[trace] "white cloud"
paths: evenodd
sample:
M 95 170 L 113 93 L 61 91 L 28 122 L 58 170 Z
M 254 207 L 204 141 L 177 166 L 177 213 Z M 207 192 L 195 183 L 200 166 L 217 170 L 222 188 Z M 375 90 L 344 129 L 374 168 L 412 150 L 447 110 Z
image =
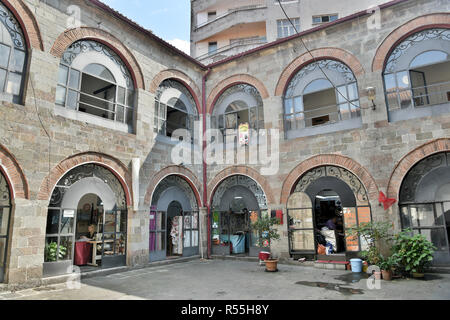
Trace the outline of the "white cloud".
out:
M 183 40 L 179 39 L 168 40 L 167 42 L 184 52 L 189 55 L 190 55 L 190 42 L 188 41 Z

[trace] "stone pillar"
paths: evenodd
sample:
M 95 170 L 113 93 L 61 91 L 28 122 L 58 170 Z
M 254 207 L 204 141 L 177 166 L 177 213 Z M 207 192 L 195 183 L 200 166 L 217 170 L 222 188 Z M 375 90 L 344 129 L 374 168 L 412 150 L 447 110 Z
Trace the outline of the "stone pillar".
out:
M 149 210 L 142 208 L 137 211 L 133 211 L 131 207 L 128 210 L 128 232 L 127 255 L 127 265 L 132 267 L 144 265 L 149 262 Z

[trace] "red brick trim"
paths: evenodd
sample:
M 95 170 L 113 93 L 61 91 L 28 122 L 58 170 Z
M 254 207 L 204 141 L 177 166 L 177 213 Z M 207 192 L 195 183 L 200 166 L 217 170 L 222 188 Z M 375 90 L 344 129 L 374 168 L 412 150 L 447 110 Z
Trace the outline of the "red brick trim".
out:
M 199 101 L 199 97 L 201 97 L 201 93 L 198 87 L 194 81 L 188 76 L 184 73 L 180 71 L 173 69 L 169 69 L 171 70 L 166 70 L 162 71 L 156 75 L 150 84 L 149 90 L 152 94 L 156 94 L 157 89 L 163 81 L 169 79 L 173 79 L 178 81 L 184 85 L 189 91 L 193 97 L 195 101 L 197 109 L 199 114 L 201 114 L 201 105 Z
M 345 156 L 334 154 L 324 154 L 322 155 L 318 155 L 308 159 L 303 162 L 291 171 L 285 180 L 283 184 L 280 203 L 282 204 L 286 204 L 295 187 L 296 184 L 301 177 L 312 169 L 326 165 L 331 165 L 341 167 L 350 171 L 360 180 L 366 189 L 370 201 L 378 201 L 379 190 L 374 179 L 370 174 L 368 170 L 352 159 Z
M 44 200 L 49 201 L 54 188 L 59 180 L 68 172 L 72 169 L 78 166 L 91 163 L 95 163 L 108 169 L 115 175 L 120 182 L 124 190 L 126 197 L 127 205 L 132 206 L 132 190 L 131 192 L 132 184 L 131 175 L 128 169 L 120 160 L 105 154 L 90 152 L 74 155 L 62 161 L 50 171 L 49 175 L 45 178 L 41 185 L 38 195 L 38 200 Z
M 25 199 L 29 199 L 29 190 L 28 183 L 23 171 L 15 157 L 11 154 L 7 148 L 0 144 L 0 170 L 4 175 L 9 185 L 12 199 L 18 198 Z
M 426 158 L 432 155 L 437 153 L 450 151 L 450 138 L 442 138 L 440 139 L 433 140 L 416 148 L 409 153 L 400 160 L 396 165 L 390 177 L 387 189 L 387 194 L 389 198 L 399 199 L 399 194 L 402 183 L 405 177 L 408 173 L 417 163 Z
M 88 27 L 82 27 L 78 28 L 67 30 L 58 36 L 50 51 L 51 54 L 59 58 L 61 58 L 66 49 L 73 43 L 79 40 L 94 40 L 102 43 L 107 46 L 119 55 L 128 68 L 134 81 L 135 88 L 144 89 L 144 77 L 141 69 L 136 59 L 129 49 L 119 40 L 111 34 L 101 29 Z
M 402 25 L 389 34 L 378 48 L 372 63 L 372 72 L 378 72 L 383 71 L 387 60 L 394 49 L 399 44 L 406 38 L 415 33 L 426 29 L 435 28 L 450 28 L 450 13 L 435 13 L 418 17 Z
M 163 169 L 153 176 L 148 186 L 144 201 L 145 206 L 150 207 L 153 194 L 156 188 L 161 181 L 165 178 L 169 176 L 174 175 L 178 176 L 186 181 L 191 187 L 196 197 L 199 208 L 202 207 L 201 197 L 199 191 L 203 188 L 201 183 L 193 172 L 186 168 L 179 166 L 173 165 L 167 167 Z
M 282 73 L 275 90 L 275 96 L 280 96 L 284 94 L 287 88 L 289 83 L 296 73 L 305 66 L 317 60 L 331 59 L 339 61 L 347 65 L 352 71 L 356 77 L 362 76 L 365 72 L 363 67 L 357 58 L 349 52 L 339 48 L 321 48 L 310 51 L 312 54 L 305 53 L 297 58 L 286 67 Z M 314 56 L 314 60 L 311 55 L 311 54 Z
M 207 100 L 207 113 L 212 114 L 214 106 L 216 102 L 224 91 L 234 85 L 241 84 L 248 84 L 254 86 L 258 91 L 263 99 L 269 98 L 269 94 L 266 88 L 262 82 L 254 77 L 246 74 L 239 74 L 230 77 L 218 83 L 211 92 Z
M 40 30 L 36 19 L 32 12 L 26 4 L 21 0 L 2 0 L 2 2 L 14 15 L 18 21 L 23 31 L 25 38 L 26 43 L 28 48 L 33 48 L 44 52 L 44 47 Z
M 237 175 L 243 175 L 249 177 L 258 183 L 263 190 L 266 196 L 268 205 L 275 204 L 275 200 L 273 192 L 270 184 L 267 179 L 263 176 L 256 170 L 246 166 L 234 166 L 227 168 L 217 174 L 213 179 L 208 185 L 208 200 L 211 205 L 213 195 L 220 184 L 222 182 L 229 177 Z

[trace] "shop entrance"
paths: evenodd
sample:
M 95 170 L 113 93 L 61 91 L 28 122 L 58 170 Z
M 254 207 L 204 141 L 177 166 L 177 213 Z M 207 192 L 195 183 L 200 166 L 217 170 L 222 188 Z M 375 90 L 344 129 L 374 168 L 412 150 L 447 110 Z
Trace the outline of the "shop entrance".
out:
M 8 184 L 0 169 L 0 283 L 3 283 L 4 279 L 4 275 L 6 266 L 8 248 L 9 234 L 10 225 L 11 203 L 11 198 L 10 189 Z
M 80 267 L 82 271 L 90 271 L 99 268 L 110 268 L 126 265 L 127 214 L 125 194 L 119 181 L 108 169 L 96 165 L 90 164 L 75 168 L 65 175 L 58 183 L 52 195 L 48 211 L 46 237 L 44 276 L 49 277 L 73 272 L 73 265 Z
M 152 206 L 150 212 L 149 235 L 149 260 L 152 262 L 183 257 L 196 256 L 199 252 L 199 243 L 200 239 L 199 226 L 199 213 L 196 198 L 189 184 L 183 178 L 176 176 L 169 176 L 159 183 L 152 197 Z
M 358 179 L 350 172 L 342 168 L 328 166 L 314 169 L 303 176 L 296 185 L 294 193 L 289 198 L 287 207 L 289 226 L 289 243 L 291 255 L 296 258 L 307 257 L 313 259 L 328 261 L 347 261 L 366 248 L 366 244 L 356 237 L 352 237 L 347 234 L 348 229 L 371 221 L 371 212 L 365 189 Z
M 256 221 L 263 215 L 267 215 L 267 207 L 265 195 L 259 185 L 249 177 L 241 176 L 234 176 L 227 179 L 218 186 L 213 198 L 212 223 L 212 255 L 233 255 L 258 256 L 259 252 L 265 248 L 258 248 L 257 234 L 251 230 L 251 224 Z

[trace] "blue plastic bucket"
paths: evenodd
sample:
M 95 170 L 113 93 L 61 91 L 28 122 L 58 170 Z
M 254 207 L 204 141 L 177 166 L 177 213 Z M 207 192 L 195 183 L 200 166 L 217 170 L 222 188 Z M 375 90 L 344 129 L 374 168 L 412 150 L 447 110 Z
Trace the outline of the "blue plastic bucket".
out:
M 362 271 L 363 261 L 360 259 L 352 259 L 350 260 L 352 271 L 352 272 L 357 273 L 361 273 Z

